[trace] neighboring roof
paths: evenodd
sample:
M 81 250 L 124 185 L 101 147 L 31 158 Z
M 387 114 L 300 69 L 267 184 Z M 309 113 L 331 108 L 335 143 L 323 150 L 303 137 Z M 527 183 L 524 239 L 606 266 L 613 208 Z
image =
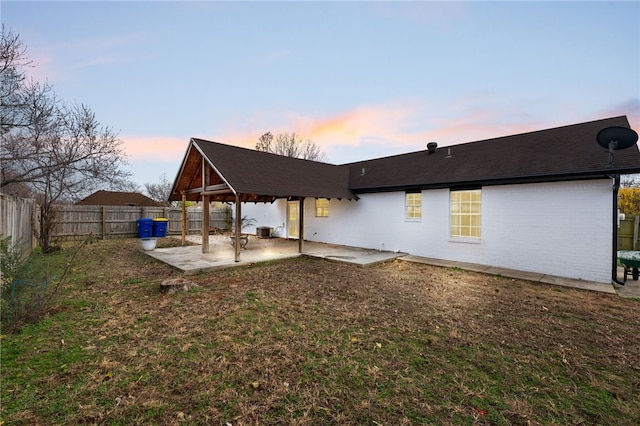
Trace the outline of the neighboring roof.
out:
M 235 201 L 235 193 L 242 194 L 242 201 L 270 202 L 278 198 L 312 197 L 357 199 L 357 193 L 377 192 L 412 189 L 475 187 L 485 185 L 605 178 L 612 175 L 640 173 L 640 152 L 637 145 L 628 149 L 615 151 L 613 165 L 609 166 L 609 152 L 597 144 L 596 137 L 599 131 L 610 126 L 630 127 L 626 117 L 622 116 L 578 124 L 438 148 L 433 154 L 427 150 L 335 166 L 330 164 L 299 159 L 192 138 L 172 190 L 170 201 L 179 200 L 184 190 L 188 200 L 199 200 L 202 194 L 202 158 L 211 166 L 207 191 L 215 201 Z
M 161 206 L 162 204 L 157 202 L 142 194 L 131 192 L 117 192 L 100 190 L 82 200 L 74 204 L 79 205 L 94 205 L 117 206 L 143 206 L 152 207 Z
M 218 189 L 212 199 L 219 201 L 235 201 L 235 193 L 242 194 L 242 201 L 270 202 L 277 198 L 296 198 L 305 197 L 351 199 L 358 198 L 348 189 L 348 168 L 325 163 L 289 157 L 193 138 L 183 161 L 180 172 L 173 188 L 170 200 L 179 200 L 181 191 L 202 186 L 202 175 L 200 158 L 205 158 L 213 170 L 209 177 L 209 185 Z M 197 193 L 191 193 L 187 195 L 187 200 L 197 200 L 201 195 Z
M 640 152 L 637 145 L 625 150 L 615 151 L 613 164 L 610 168 L 608 152 L 597 144 L 596 137 L 599 131 L 610 126 L 630 127 L 625 116 L 584 123 L 439 148 L 432 154 L 428 150 L 348 164 L 350 171 L 350 189 L 357 193 L 387 191 L 402 189 L 419 189 L 467 186 L 599 178 L 617 174 L 640 173 Z

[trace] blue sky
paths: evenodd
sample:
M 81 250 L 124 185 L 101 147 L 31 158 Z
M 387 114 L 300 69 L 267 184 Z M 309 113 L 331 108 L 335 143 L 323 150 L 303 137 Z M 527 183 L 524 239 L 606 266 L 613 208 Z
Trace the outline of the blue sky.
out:
M 51 83 L 60 99 L 88 104 L 101 122 L 117 131 L 128 155 L 134 181 L 140 185 L 157 180 L 163 173 L 174 179 L 191 136 L 252 148 L 263 133 L 293 132 L 320 145 L 332 163 L 338 164 L 424 149 L 429 140 L 444 146 L 626 114 L 634 130 L 640 131 L 640 2 L 611 1 L 607 2 L 480 2 L 343 2 L 89 1 L 2 1 L 0 8 L 2 22 L 20 36 L 36 66 L 29 72 L 34 78 Z

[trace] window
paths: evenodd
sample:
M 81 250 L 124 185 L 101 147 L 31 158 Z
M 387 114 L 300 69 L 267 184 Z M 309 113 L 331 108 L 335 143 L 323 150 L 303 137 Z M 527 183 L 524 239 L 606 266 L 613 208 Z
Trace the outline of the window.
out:
M 412 220 L 417 220 L 421 219 L 421 192 L 407 192 L 405 200 L 406 218 Z
M 315 216 L 318 217 L 328 217 L 329 215 L 329 200 L 326 198 L 319 198 L 315 200 Z
M 450 233 L 451 237 L 469 238 L 478 239 L 481 237 L 481 189 L 473 190 L 450 191 Z

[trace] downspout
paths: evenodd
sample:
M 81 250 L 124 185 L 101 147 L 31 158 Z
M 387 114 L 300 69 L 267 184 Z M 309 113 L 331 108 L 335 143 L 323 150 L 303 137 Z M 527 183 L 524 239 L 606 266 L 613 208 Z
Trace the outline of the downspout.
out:
M 617 275 L 617 262 L 618 228 L 618 192 L 620 185 L 620 175 L 614 175 L 613 198 L 613 203 L 612 201 L 613 209 L 613 215 L 612 213 L 613 221 L 613 227 L 612 258 L 612 281 L 616 284 L 621 285 L 625 285 L 625 283 L 618 280 Z

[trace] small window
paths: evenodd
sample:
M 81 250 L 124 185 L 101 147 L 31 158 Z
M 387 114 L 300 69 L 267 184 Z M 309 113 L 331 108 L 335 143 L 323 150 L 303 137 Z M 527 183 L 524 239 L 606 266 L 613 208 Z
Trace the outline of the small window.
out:
M 318 217 L 328 217 L 329 215 L 329 200 L 326 198 L 319 198 L 315 200 L 315 216 Z
M 476 190 L 469 190 L 451 191 L 450 196 L 450 233 L 451 237 L 479 239 L 481 235 L 481 189 Z
M 412 220 L 417 220 L 421 219 L 421 192 L 407 192 L 405 200 L 406 218 Z

